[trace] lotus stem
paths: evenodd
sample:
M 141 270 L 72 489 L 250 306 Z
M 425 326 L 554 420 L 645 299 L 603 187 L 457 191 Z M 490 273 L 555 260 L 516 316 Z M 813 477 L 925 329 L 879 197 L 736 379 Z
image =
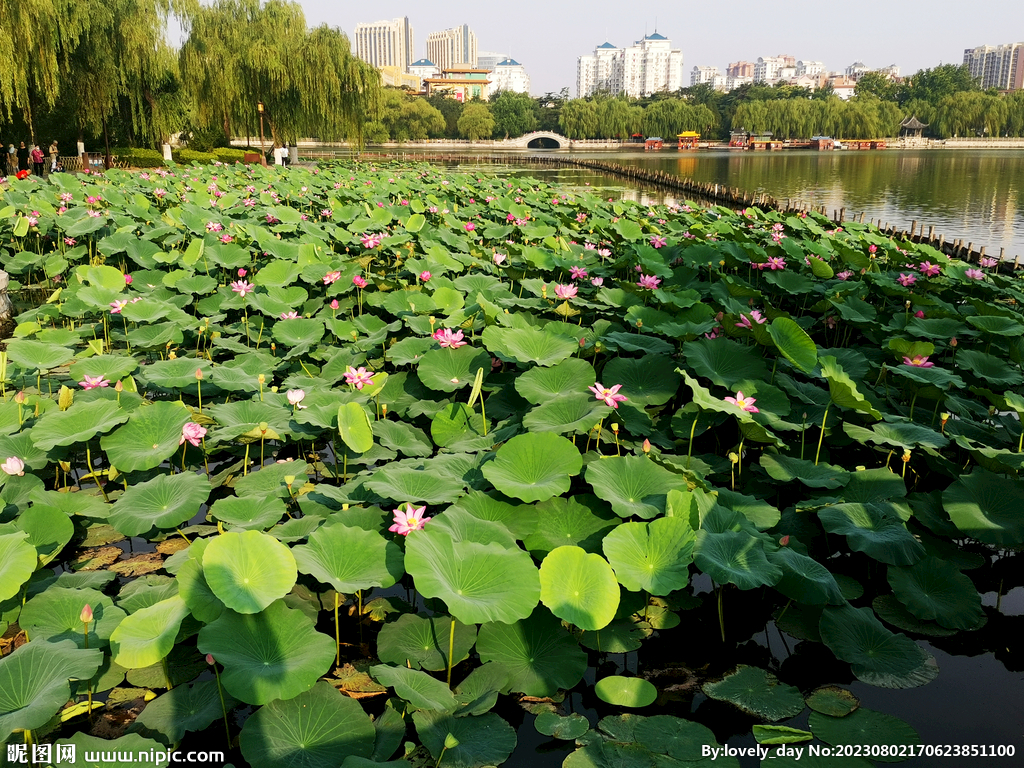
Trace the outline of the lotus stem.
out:
M 724 644 L 725 641 L 725 630 L 724 617 L 723 600 L 724 586 L 720 585 L 718 589 L 717 604 L 721 639 Z
M 911 403 L 909 415 L 909 418 L 912 422 L 913 418 L 914 409 L 916 402 L 920 389 L 916 389 Z
M 455 627 L 456 621 L 454 617 L 451 617 L 450 631 L 447 664 L 447 685 L 451 687 L 451 676 L 453 661 Z
M 336 649 L 336 666 L 340 666 L 340 636 L 339 613 L 340 600 L 338 592 L 335 590 L 334 601 L 334 619 L 335 627 Z
M 249 462 L 249 448 L 250 444 L 246 443 L 244 460 L 243 471 L 243 476 L 246 476 L 248 468 Z
M 486 415 L 485 404 L 485 396 L 481 393 L 480 401 L 481 403 L 481 410 L 483 421 L 483 435 L 486 436 L 488 432 L 488 423 Z
M 776 625 L 778 628 L 778 623 L 782 618 L 790 605 L 792 604 L 793 600 L 789 599 L 787 603 L 784 607 L 782 611 L 779 615 L 775 620 L 776 621 Z
M 215 663 L 214 665 L 215 677 L 216 679 L 221 706 L 228 748 L 230 748 L 231 740 L 230 732 L 224 696 L 219 674 L 219 670 Z
M 363 625 L 362 621 L 363 609 L 363 603 L 362 590 L 357 590 L 357 599 L 358 603 L 357 614 L 357 621 L 359 626 L 360 640 L 361 645 L 363 642 Z
M 692 423 L 690 432 L 686 468 L 689 469 L 691 460 L 692 450 L 695 431 L 699 414 L 695 412 L 693 423 Z
M 815 460 L 815 466 L 817 466 L 819 462 L 821 448 L 823 440 L 826 421 L 831 402 L 826 408 L 823 416 Z
M 337 455 L 335 439 L 332 432 L 331 441 L 332 452 L 334 460 L 333 464 L 334 476 L 335 481 L 338 482 L 339 478 L 337 471 Z
M 167 656 L 162 659 L 162 664 L 168 691 L 173 690 L 173 683 L 171 678 Z
M 801 436 L 801 446 L 800 459 L 803 460 L 805 451 L 805 435 L 807 423 L 806 422 L 806 411 L 803 415 L 802 423 Z

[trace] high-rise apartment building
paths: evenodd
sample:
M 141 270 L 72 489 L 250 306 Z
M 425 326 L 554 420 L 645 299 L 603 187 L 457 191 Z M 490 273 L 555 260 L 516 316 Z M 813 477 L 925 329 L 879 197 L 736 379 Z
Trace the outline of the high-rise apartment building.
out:
M 690 82 L 690 86 L 694 86 L 705 83 L 709 83 L 715 88 L 720 80 L 724 88 L 724 78 L 716 66 L 694 66 L 691 71 Z
M 632 97 L 640 97 L 663 91 L 672 92 L 684 87 L 683 58 L 681 49 L 673 49 L 669 39 L 656 32 L 625 48 L 618 48 L 607 42 L 597 47 L 593 54 L 579 57 L 577 71 L 577 93 L 581 98 L 603 91 L 613 95 L 623 94 Z
M 406 73 L 414 58 L 414 45 L 413 28 L 407 17 L 392 20 L 357 24 L 354 36 L 355 56 L 378 68 L 395 67 Z
M 753 77 L 756 82 L 774 83 L 786 75 L 794 76 L 796 68 L 796 62 L 794 57 L 787 55 L 780 55 L 768 57 L 759 57 L 754 67 Z M 792 69 L 792 73 L 782 71 Z
M 490 51 L 478 51 L 476 68 L 493 71 L 498 63 L 508 58 L 507 54 Z
M 492 84 L 491 88 L 492 92 L 505 90 L 519 93 L 530 94 L 530 79 L 523 65 L 510 57 L 506 57 L 499 61 L 492 71 L 490 78 Z
M 433 62 L 442 71 L 458 66 L 476 69 L 478 64 L 478 58 L 477 37 L 465 23 L 458 27 L 438 32 L 434 32 L 428 35 L 426 44 L 427 52 L 426 58 Z
M 963 64 L 968 67 L 972 76 L 983 89 L 994 88 L 1001 90 L 1018 90 L 1024 87 L 1024 42 L 994 46 L 982 46 L 965 50 Z
M 827 74 L 827 70 L 823 62 L 817 61 L 799 60 L 796 64 L 795 76 L 799 77 L 803 76 L 814 77 L 824 74 Z
M 729 78 L 754 78 L 755 63 L 744 61 L 734 62 L 729 64 L 726 70 L 726 76 Z

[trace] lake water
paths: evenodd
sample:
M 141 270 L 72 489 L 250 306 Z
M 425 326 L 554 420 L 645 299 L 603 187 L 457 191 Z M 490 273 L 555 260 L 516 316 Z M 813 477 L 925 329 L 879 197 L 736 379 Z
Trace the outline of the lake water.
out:
M 829 214 L 844 207 L 848 218 L 864 213 L 866 220 L 879 220 L 909 231 L 912 222 L 935 229 L 935 235 L 974 243 L 974 251 L 986 246 L 988 255 L 997 256 L 1004 248 L 1005 258 L 1024 257 L 1024 150 L 812 151 L 757 152 L 720 150 L 685 152 L 667 148 L 660 152 L 627 151 L 547 152 L 554 156 L 578 157 L 654 169 L 702 182 L 723 184 L 749 191 L 763 191 L 778 199 L 826 207 Z M 623 180 L 588 171 L 531 166 L 523 173 L 573 184 L 623 186 Z

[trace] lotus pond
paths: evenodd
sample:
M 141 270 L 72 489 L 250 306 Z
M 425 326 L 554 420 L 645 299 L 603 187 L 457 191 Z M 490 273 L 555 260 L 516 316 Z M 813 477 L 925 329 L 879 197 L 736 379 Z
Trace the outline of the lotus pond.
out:
M 541 751 L 568 768 L 741 765 L 706 753 L 737 734 L 769 750 L 805 750 L 770 765 L 868 766 L 921 754 L 921 736 L 902 719 L 862 704 L 852 690 L 933 687 L 942 672 L 929 649 L 967 647 L 979 636 L 1006 659 L 1020 652 L 999 603 L 1022 582 L 1024 294 L 1019 276 L 885 237 L 869 226 L 692 205 L 647 206 L 538 182 L 408 165 L 341 164 L 284 171 L 237 165 L 6 181 L 0 201 L 0 263 L 11 276 L 17 324 L 0 357 L 0 738 L 10 745 L 75 744 L 80 750 L 221 749 L 238 765 L 356 768 L 390 762 L 459 768 L 532 762 Z M 806 750 L 865 744 L 863 756 L 809 758 Z M 517 729 L 535 731 L 531 756 L 516 751 Z

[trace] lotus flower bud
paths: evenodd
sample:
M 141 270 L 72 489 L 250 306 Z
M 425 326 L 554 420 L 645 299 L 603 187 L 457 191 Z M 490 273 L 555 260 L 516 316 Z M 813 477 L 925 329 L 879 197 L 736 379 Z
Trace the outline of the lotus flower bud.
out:
M 195 377 L 197 381 L 201 381 L 203 378 L 203 374 L 201 369 L 197 368 L 195 372 Z
M 949 344 L 951 347 L 956 348 L 958 343 L 956 338 L 954 337 L 950 340 Z
M 123 383 L 120 380 L 115 383 L 114 387 L 115 391 L 119 393 L 123 391 L 124 389 Z
M 339 308 L 339 304 L 337 300 L 335 299 L 333 300 L 332 300 L 330 304 L 330 308 L 333 310 L 337 310 Z
M 264 384 L 266 380 L 266 378 L 264 374 L 259 374 L 257 378 L 260 385 Z
M 215 664 L 215 660 L 212 654 L 207 654 L 205 658 L 208 665 L 212 665 L 211 666 Z
M 15 402 L 19 404 L 25 404 L 27 397 L 24 391 L 19 391 L 14 398 Z
M 62 385 L 59 394 L 58 400 L 59 410 L 64 411 L 68 410 L 73 403 L 74 394 L 72 390 L 66 386 Z
M 649 454 L 651 450 L 651 444 L 649 439 L 645 439 L 642 445 L 642 450 L 644 454 Z
M 580 338 L 579 341 L 579 347 L 584 349 L 586 342 L 585 338 Z
M 92 622 L 94 618 L 94 615 L 90 605 L 86 603 L 80 614 L 80 622 L 87 624 Z

